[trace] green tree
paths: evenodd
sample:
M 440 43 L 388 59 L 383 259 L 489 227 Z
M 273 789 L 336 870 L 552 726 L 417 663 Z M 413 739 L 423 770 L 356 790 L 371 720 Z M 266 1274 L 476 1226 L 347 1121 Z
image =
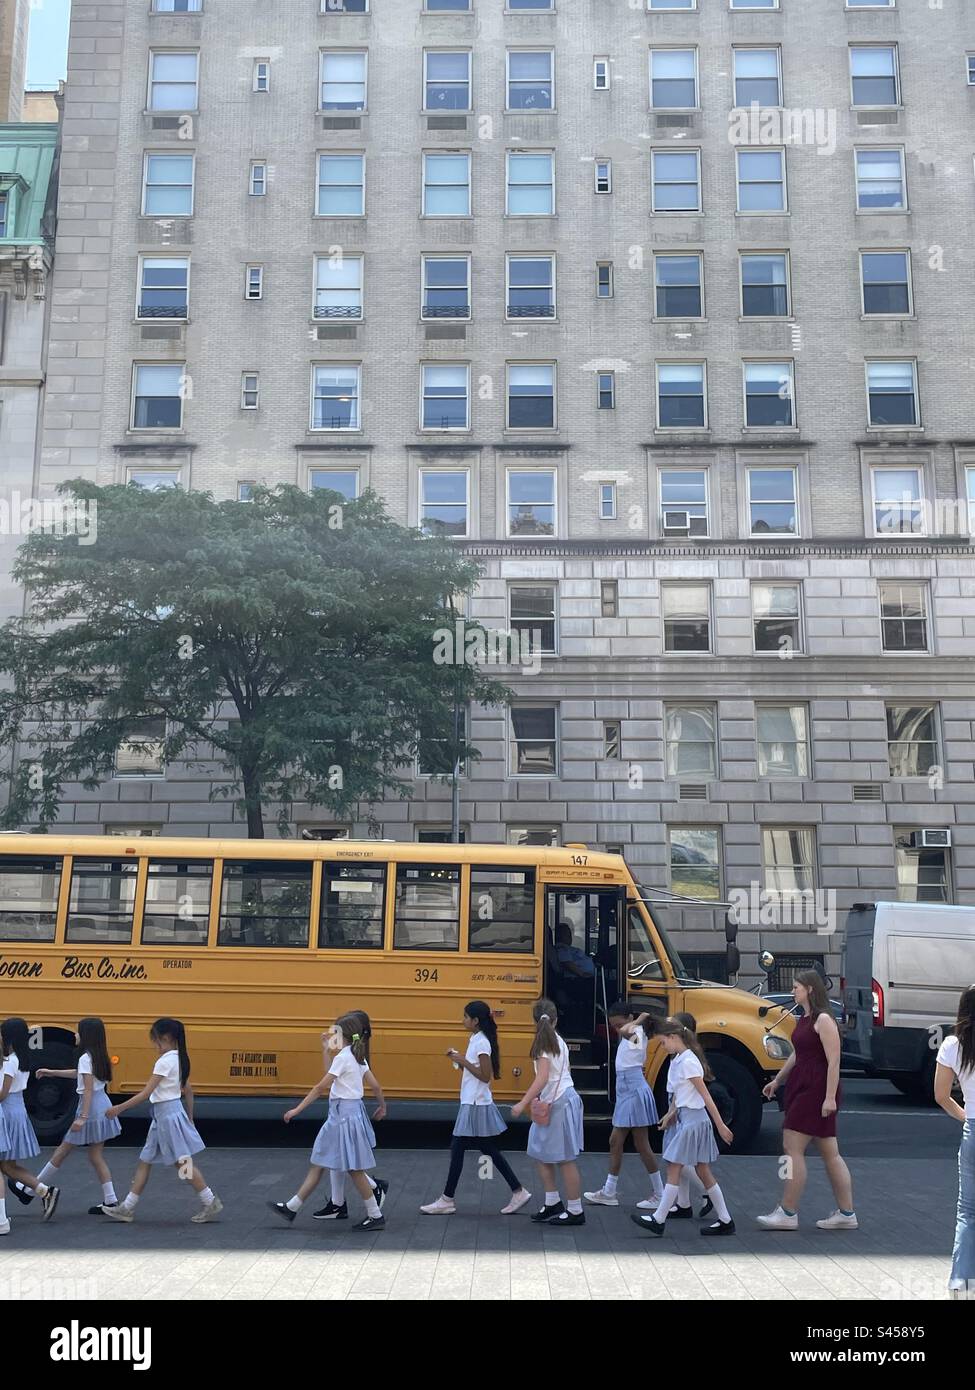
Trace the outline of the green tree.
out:
M 65 783 L 78 782 L 92 790 L 112 774 L 118 746 L 145 717 L 165 717 L 164 757 L 218 766 L 213 796 L 233 797 L 252 837 L 263 837 L 265 807 L 279 805 L 278 829 L 287 833 L 287 805 L 300 800 L 342 816 L 387 797 L 405 797 L 419 735 L 452 743 L 456 702 L 502 703 L 509 691 L 469 664 L 437 664 L 435 632 L 452 625 L 454 596 L 472 590 L 480 571 L 453 546 L 395 524 L 373 493 L 349 503 L 334 492 L 257 489 L 251 502 L 217 502 L 207 493 L 170 488 L 155 491 L 74 481 L 61 489 L 67 503 L 94 520 L 92 536 L 35 529 L 20 547 L 13 576 L 29 591 L 29 613 L 0 627 L 0 750 L 7 751 L 9 796 L 2 824 L 45 828 L 56 816 Z M 459 751 L 465 761 L 478 755 L 465 740 Z

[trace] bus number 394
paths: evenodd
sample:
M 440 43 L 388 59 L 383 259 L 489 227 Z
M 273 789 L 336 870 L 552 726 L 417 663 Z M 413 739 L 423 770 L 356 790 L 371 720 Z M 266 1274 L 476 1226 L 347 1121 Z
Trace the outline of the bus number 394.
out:
M 438 971 L 436 968 L 432 970 L 425 968 L 417 968 L 414 977 L 415 982 L 419 983 L 438 982 Z

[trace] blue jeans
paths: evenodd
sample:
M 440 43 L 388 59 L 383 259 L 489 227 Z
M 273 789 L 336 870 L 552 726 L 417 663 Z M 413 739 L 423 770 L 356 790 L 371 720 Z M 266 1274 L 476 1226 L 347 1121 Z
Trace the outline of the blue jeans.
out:
M 963 1135 L 959 1152 L 959 1189 L 956 1232 L 953 1252 L 951 1281 L 965 1281 L 969 1291 L 975 1289 L 975 1120 L 967 1119 L 963 1128 Z

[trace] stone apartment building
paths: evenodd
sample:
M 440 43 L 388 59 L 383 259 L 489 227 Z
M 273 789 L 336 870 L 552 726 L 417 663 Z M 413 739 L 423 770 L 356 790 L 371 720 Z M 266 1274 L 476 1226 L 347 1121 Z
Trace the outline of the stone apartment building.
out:
M 461 820 L 469 837 L 490 842 L 578 842 L 621 848 L 643 883 L 715 900 L 767 891 L 781 905 L 743 935 L 747 973 L 760 947 L 836 969 L 839 938 L 787 915 L 795 891 L 834 893 L 838 916 L 854 901 L 898 897 L 975 903 L 975 571 L 970 540 L 975 501 L 975 166 L 975 11 L 918 0 L 324 0 L 75 0 L 71 30 L 41 475 L 46 487 L 72 477 L 201 488 L 243 500 L 254 482 L 379 490 L 397 520 L 453 535 L 485 569 L 471 612 L 489 626 L 536 633 L 538 671 L 501 671 L 519 696 L 511 711 L 469 711 L 480 761 L 461 782 Z M 202 774 L 121 751 L 117 778 L 65 802 L 63 822 L 85 832 L 244 833 Z M 418 773 L 412 800 L 381 808 L 390 838 L 442 838 L 450 820 L 450 787 Z M 678 940 L 697 969 L 719 970 L 722 910 L 674 914 Z M 342 830 L 295 806 L 295 829 L 322 836 Z

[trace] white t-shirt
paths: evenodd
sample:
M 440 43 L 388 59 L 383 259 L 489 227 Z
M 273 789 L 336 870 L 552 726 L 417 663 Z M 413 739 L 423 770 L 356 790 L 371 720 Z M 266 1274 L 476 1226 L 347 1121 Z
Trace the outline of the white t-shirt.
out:
M 678 1108 L 701 1109 L 706 1108 L 704 1099 L 693 1084 L 691 1078 L 696 1077 L 704 1078 L 704 1069 L 696 1055 L 688 1048 L 683 1052 L 672 1056 L 669 1067 L 667 1087 L 674 1095 L 674 1102 Z
M 545 1052 L 533 1063 L 537 1075 L 539 1061 L 547 1060 L 549 1064 L 549 1078 L 538 1098 L 552 1104 L 569 1090 L 574 1088 L 569 1061 L 569 1054 L 567 1045 L 560 1035 L 556 1034 L 560 1049 L 557 1058 Z
M 160 1055 L 153 1069 L 153 1074 L 163 1078 L 150 1095 L 150 1102 L 154 1104 L 180 1099 L 181 1093 L 179 1054 L 175 1048 Z
M 640 1024 L 630 1036 L 621 1035 L 619 1045 L 616 1053 L 615 1066 L 617 1072 L 638 1068 L 642 1071 L 645 1066 L 647 1053 L 648 1043 L 644 1028 Z
M 354 1056 L 350 1046 L 345 1046 L 336 1054 L 327 1074 L 335 1078 L 329 1093 L 330 1099 L 341 1100 L 361 1100 L 364 1094 L 363 1073 L 361 1065 Z
M 4 1060 L 1 1075 L 9 1076 L 13 1078 L 7 1095 L 17 1094 L 25 1090 L 29 1077 L 29 1072 L 20 1070 L 19 1060 L 16 1053 L 11 1052 Z
M 490 1083 L 481 1081 L 465 1069 L 462 1073 L 460 1089 L 460 1104 L 465 1105 L 487 1105 L 494 1102 Z M 491 1057 L 491 1044 L 482 1031 L 477 1031 L 471 1035 L 465 1055 L 465 1061 L 475 1065 L 481 1056 Z
M 975 1119 L 975 1069 L 970 1068 L 960 1071 L 960 1044 L 957 1036 L 951 1035 L 942 1042 L 937 1055 L 937 1062 L 952 1069 L 957 1077 L 962 1090 L 966 1119 Z
M 95 1093 L 106 1090 L 106 1083 L 94 1076 L 91 1055 L 86 1052 L 79 1057 L 77 1065 L 77 1093 L 82 1096 L 85 1090 L 84 1077 L 91 1074 L 93 1080 L 93 1089 Z

